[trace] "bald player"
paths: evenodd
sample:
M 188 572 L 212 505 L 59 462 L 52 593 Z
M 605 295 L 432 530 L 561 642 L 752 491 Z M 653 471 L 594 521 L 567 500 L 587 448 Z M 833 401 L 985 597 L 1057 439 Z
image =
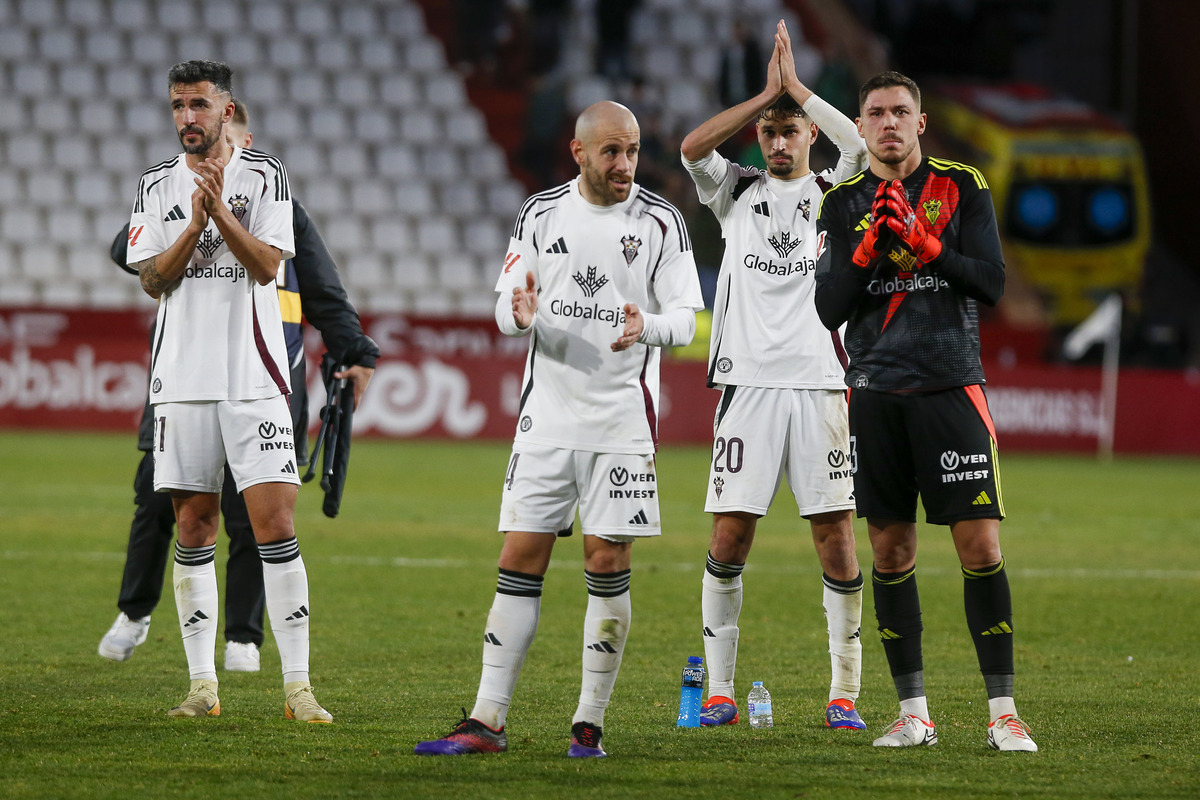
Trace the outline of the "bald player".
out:
M 417 744 L 416 754 L 443 756 L 506 751 L 506 717 L 520 670 L 536 632 L 544 577 L 556 540 L 570 535 L 579 512 L 588 603 L 583 623 L 582 682 L 579 704 L 572 720 L 569 757 L 605 757 L 601 739 L 605 711 L 613 690 L 631 622 L 630 579 L 632 542 L 661 534 L 655 464 L 660 347 L 688 345 L 695 332 L 695 314 L 703 305 L 691 244 L 681 215 L 670 203 L 634 183 L 641 133 L 635 116 L 622 105 L 605 100 L 589 107 L 579 116 L 570 148 L 581 174 L 572 181 L 528 198 L 518 215 L 498 282 L 497 324 L 506 335 L 530 337 L 513 448 L 503 484 L 499 528 L 504 535 L 497 588 L 485 628 L 482 673 L 474 708 L 446 737 Z

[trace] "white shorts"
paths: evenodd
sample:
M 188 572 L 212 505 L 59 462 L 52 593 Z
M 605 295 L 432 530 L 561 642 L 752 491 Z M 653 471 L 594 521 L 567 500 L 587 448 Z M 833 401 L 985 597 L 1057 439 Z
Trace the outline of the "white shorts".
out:
M 714 425 L 714 444 L 705 509 L 709 513 L 746 512 L 765 516 L 785 473 L 801 516 L 854 508 L 847 405 L 845 391 L 724 386 Z
M 154 406 L 154 486 L 157 491 L 173 489 L 206 493 L 220 493 L 224 482 L 224 465 L 228 462 L 239 492 L 256 484 L 273 482 L 299 484 L 290 411 L 286 397 L 280 395 L 272 398 L 242 401 L 213 401 L 162 403 Z
M 654 455 L 596 453 L 524 444 L 514 446 L 504 481 L 499 530 L 556 533 L 569 532 L 578 509 L 583 533 L 619 542 L 660 535 L 661 529 Z

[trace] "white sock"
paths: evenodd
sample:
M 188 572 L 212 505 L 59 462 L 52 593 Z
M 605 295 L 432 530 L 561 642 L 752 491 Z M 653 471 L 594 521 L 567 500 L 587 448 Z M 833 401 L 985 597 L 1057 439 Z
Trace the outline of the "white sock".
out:
M 258 546 L 262 558 L 266 608 L 281 661 L 284 683 L 309 680 L 309 593 L 306 569 L 301 556 L 297 540 L 293 538 L 286 540 Z
M 1017 716 L 1014 697 L 995 697 L 988 700 L 989 705 L 990 721 L 994 721 L 1003 716 L 1008 715 Z
M 589 591 L 588 603 L 583 627 L 582 676 L 580 698 L 571 724 L 585 721 L 602 728 L 606 708 L 609 703 L 618 673 L 631 621 L 631 596 L 629 590 L 630 570 L 614 573 L 585 573 Z
M 913 715 L 928 723 L 930 720 L 926 696 L 919 696 L 900 701 L 900 709 L 902 715 Z
M 702 582 L 702 619 L 704 630 L 705 665 L 708 678 L 708 697 L 723 696 L 735 699 L 734 684 L 739 634 L 738 621 L 742 605 L 743 595 L 742 580 L 740 574 L 730 577 L 717 577 L 706 569 Z
M 862 656 L 861 633 L 862 593 L 863 581 L 860 573 L 854 589 L 855 582 L 846 583 L 823 576 L 823 604 L 827 621 L 829 648 L 831 659 L 831 679 L 829 700 L 844 699 L 855 701 L 860 693 Z
M 180 628 L 191 680 L 217 680 L 215 657 L 219 607 L 215 558 L 215 546 L 186 548 L 177 543 L 173 573 L 173 583 Z
M 496 731 L 505 725 L 507 713 L 523 663 L 536 633 L 540 611 L 542 577 L 500 569 L 498 589 L 488 616 L 484 639 L 481 676 L 475 705 L 470 716 Z

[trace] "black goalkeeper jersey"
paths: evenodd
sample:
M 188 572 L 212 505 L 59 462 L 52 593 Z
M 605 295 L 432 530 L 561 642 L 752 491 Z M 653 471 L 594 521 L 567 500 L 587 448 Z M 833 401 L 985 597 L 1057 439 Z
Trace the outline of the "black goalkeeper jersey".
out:
M 847 322 L 844 340 L 849 362 L 846 377 L 847 386 L 882 391 L 926 391 L 983 383 L 976 301 L 994 306 L 1004 291 L 1004 264 L 991 195 L 983 175 L 973 167 L 937 158 L 925 158 L 916 171 L 903 181 L 909 201 L 919 220 L 944 245 L 940 256 L 921 268 L 910 250 L 888 232 L 883 239 L 883 254 L 869 269 L 856 266 L 851 259 L 868 226 L 871 206 L 880 179 L 868 170 L 834 187 L 825 195 L 818 217 L 819 254 L 816 269 L 816 307 L 823 324 L 832 330 Z

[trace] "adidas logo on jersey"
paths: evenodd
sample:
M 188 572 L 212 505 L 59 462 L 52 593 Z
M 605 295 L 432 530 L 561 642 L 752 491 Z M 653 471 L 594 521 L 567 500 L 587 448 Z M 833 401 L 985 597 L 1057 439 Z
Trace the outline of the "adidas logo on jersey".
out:
M 973 501 L 972 505 L 991 505 L 992 502 L 986 491 L 981 491 L 977 498 Z
M 289 461 L 281 470 L 281 473 L 292 474 L 297 474 L 297 470 L 293 462 Z
M 558 240 L 545 250 L 546 253 L 562 254 L 566 254 L 569 252 L 564 239 L 561 236 Z
M 769 218 L 771 215 L 766 200 L 751 206 L 753 212 Z
M 164 219 L 164 221 L 180 221 L 185 219 L 184 213 L 179 205 L 175 205 Z
M 631 519 L 630 519 L 628 524 L 633 525 L 648 525 L 649 521 L 643 508 Z

